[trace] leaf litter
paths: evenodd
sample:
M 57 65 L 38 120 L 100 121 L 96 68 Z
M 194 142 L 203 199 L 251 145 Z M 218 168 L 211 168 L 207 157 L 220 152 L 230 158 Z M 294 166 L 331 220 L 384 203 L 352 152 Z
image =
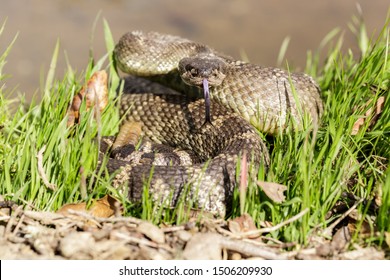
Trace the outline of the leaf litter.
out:
M 3 208 L 0 213 L 0 259 L 150 259 L 154 260 L 177 259 L 211 259 L 215 260 L 232 259 L 385 259 L 385 253 L 375 247 L 363 248 L 356 245 L 350 249 L 351 233 L 349 227 L 345 226 L 338 228 L 330 238 L 320 234 L 313 236 L 306 247 L 295 244 L 287 244 L 262 235 L 279 225 L 268 228 L 257 229 L 251 216 L 247 214 L 229 221 L 212 219 L 193 219 L 184 224 L 173 226 L 162 225 L 158 226 L 137 218 L 111 215 L 109 217 L 91 209 L 98 207 L 95 202 L 87 211 L 84 204 L 67 206 L 56 213 L 26 210 L 19 206 L 2 203 Z M 102 201 L 108 201 L 106 196 Z

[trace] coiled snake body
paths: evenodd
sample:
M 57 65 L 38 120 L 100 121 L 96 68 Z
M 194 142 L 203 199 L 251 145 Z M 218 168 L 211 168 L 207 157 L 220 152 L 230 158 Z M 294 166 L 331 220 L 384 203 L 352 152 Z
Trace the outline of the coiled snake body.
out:
M 255 173 L 260 165 L 269 165 L 269 152 L 255 129 L 271 134 L 282 132 L 291 123 L 298 129 L 302 128 L 305 113 L 313 123 L 317 125 L 323 109 L 319 88 L 311 77 L 304 74 L 291 74 L 278 68 L 267 68 L 235 60 L 208 47 L 179 37 L 154 33 L 131 32 L 124 35 L 115 47 L 114 54 L 117 65 L 124 72 L 133 75 L 125 79 L 125 88 L 120 103 L 120 112 L 125 115 L 127 120 L 142 123 L 142 135 L 153 142 L 171 146 L 184 151 L 188 151 L 195 160 L 189 165 L 170 165 L 132 164 L 122 158 L 110 158 L 107 165 L 109 172 L 122 169 L 116 176 L 116 184 L 128 183 L 129 199 L 137 201 L 141 200 L 145 183 L 149 184 L 149 195 L 157 202 L 173 206 L 181 199 L 192 203 L 188 206 L 200 208 L 223 215 L 232 198 L 233 191 L 238 177 L 236 173 L 237 163 L 245 151 L 248 159 Z M 209 80 L 211 96 L 211 124 L 205 124 L 205 106 L 201 86 L 204 79 Z M 104 144 L 103 151 L 110 144 Z

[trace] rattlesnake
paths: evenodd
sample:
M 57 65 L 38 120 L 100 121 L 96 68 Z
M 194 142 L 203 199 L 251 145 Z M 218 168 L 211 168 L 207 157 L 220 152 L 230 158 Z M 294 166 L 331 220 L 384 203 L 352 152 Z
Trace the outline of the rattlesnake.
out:
M 136 31 L 124 35 L 115 47 L 114 56 L 117 65 L 122 71 L 131 75 L 125 79 L 124 93 L 121 97 L 120 106 L 121 115 L 128 121 L 142 123 L 142 137 L 157 144 L 169 145 L 182 151 L 189 151 L 193 162 L 186 165 L 157 165 L 138 163 L 134 164 L 127 161 L 128 155 L 112 156 L 108 161 L 107 167 L 110 173 L 120 169 L 114 180 L 116 185 L 127 184 L 129 198 L 134 201 L 140 201 L 146 184 L 150 195 L 156 203 L 164 203 L 168 206 L 175 206 L 181 198 L 191 207 L 200 208 L 223 215 L 230 204 L 233 192 L 240 174 L 236 174 L 237 166 L 244 154 L 251 167 L 251 174 L 256 174 L 260 165 L 266 169 L 269 163 L 269 154 L 265 144 L 256 130 L 269 134 L 282 133 L 287 126 L 291 125 L 297 129 L 302 129 L 306 120 L 317 126 L 323 110 L 319 87 L 312 78 L 304 74 L 291 74 L 281 69 L 264 67 L 236 60 L 218 52 L 205 45 L 175 36 L 161 34 L 154 32 L 145 33 Z M 211 123 L 205 123 L 205 103 L 201 89 L 202 83 L 206 78 L 209 83 L 211 96 Z M 107 151 L 112 143 L 106 138 L 100 150 Z M 147 157 L 153 157 L 149 152 Z

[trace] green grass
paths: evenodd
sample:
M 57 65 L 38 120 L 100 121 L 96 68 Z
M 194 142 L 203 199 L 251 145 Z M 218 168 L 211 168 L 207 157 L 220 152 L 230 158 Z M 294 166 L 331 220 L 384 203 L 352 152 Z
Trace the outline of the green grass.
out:
M 307 244 L 309 236 L 325 228 L 341 214 L 327 216 L 337 203 L 345 203 L 351 206 L 351 195 L 365 200 L 356 207 L 362 217 L 357 223 L 357 230 L 353 237 L 355 242 L 384 246 L 384 232 L 390 232 L 390 101 L 388 97 L 390 80 L 389 38 L 388 20 L 380 34 L 371 38 L 365 32 L 364 24 L 355 20 L 350 27 L 357 36 L 357 44 L 361 50 L 360 54 L 354 54 L 350 51 L 342 52 L 343 37 L 335 30 L 330 32 L 316 52 L 309 52 L 305 72 L 315 77 L 321 87 L 325 110 L 321 126 L 315 131 L 289 132 L 271 139 L 269 145 L 272 150 L 270 171 L 266 174 L 261 168 L 257 179 L 279 183 L 287 186 L 286 201 L 280 204 L 273 203 L 260 191 L 255 182 L 251 182 L 245 200 L 240 201 L 238 191 L 235 195 L 234 206 L 230 217 L 238 216 L 243 212 L 247 212 L 258 222 L 266 220 L 276 225 L 308 208 L 309 212 L 300 219 L 273 232 L 269 236 L 283 241 Z M 22 101 L 15 111 L 10 110 L 12 101 L 2 85 L 0 90 L 0 193 L 3 197 L 39 210 L 56 210 L 66 203 L 97 198 L 109 193 L 121 199 L 125 206 L 125 214 L 148 219 L 155 223 L 179 223 L 188 220 L 189 212 L 182 203 L 174 210 L 157 208 L 149 199 L 146 189 L 142 207 L 134 205 L 110 186 L 110 178 L 96 170 L 99 135 L 114 135 L 117 131 L 119 120 L 116 107 L 116 89 L 120 82 L 114 70 L 111 54 L 114 44 L 108 25 L 104 20 L 103 26 L 108 54 L 96 62 L 91 59 L 84 72 L 76 73 L 68 65 L 68 72 L 62 80 L 54 80 L 55 68 L 59 50 L 59 43 L 55 47 L 50 68 L 42 90 L 43 95 L 41 101 L 28 104 Z M 66 128 L 66 112 L 70 101 L 94 72 L 104 68 L 110 72 L 110 104 L 102 114 L 99 123 L 95 119 L 92 111 L 83 113 L 79 126 Z M 380 96 L 386 97 L 384 106 L 378 119 L 370 127 L 368 118 L 356 135 L 351 135 L 353 124 L 364 115 L 368 108 L 374 106 Z M 38 171 L 37 153 L 45 146 L 43 167 L 50 183 L 57 187 L 54 192 L 45 186 Z M 372 222 L 372 234 L 363 238 L 358 234 L 363 221 Z M 12 47 L 12 42 L 0 58 L 0 83 L 6 83 L 6 76 L 2 72 L 6 57 Z M 379 209 L 372 209 L 374 198 L 381 198 Z M 327 50 L 327 57 L 324 64 L 320 54 Z M 282 61 L 283 53 L 277 60 Z M 284 53 L 287 43 L 282 48 Z

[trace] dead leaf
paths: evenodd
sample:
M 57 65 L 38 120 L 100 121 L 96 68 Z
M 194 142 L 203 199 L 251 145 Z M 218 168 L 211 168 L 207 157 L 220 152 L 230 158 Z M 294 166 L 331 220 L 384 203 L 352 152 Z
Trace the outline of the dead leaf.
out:
M 245 213 L 239 217 L 236 218 L 228 221 L 228 227 L 231 232 L 237 234 L 245 233 L 246 232 L 258 230 L 252 218 L 249 214 Z M 253 239 L 259 237 L 260 235 L 259 233 L 255 233 L 246 237 Z
M 368 108 L 365 113 L 364 116 L 356 120 L 352 128 L 351 135 L 355 135 L 359 132 L 360 128 L 364 125 L 367 120 L 369 120 L 369 127 L 372 127 L 376 122 L 384 107 L 385 98 L 386 97 L 383 96 L 379 97 L 375 105 L 375 112 L 373 112 L 373 107 Z M 370 100 L 362 107 L 366 108 L 368 107 L 372 100 Z
M 107 75 L 106 71 L 102 70 L 94 73 L 88 81 L 86 85 L 81 89 L 79 93 L 74 96 L 72 103 L 67 113 L 68 117 L 67 125 L 68 127 L 74 125 L 75 123 L 79 123 L 80 111 L 80 107 L 85 97 L 86 101 L 86 110 L 96 106 L 101 113 L 107 105 L 108 101 Z
M 331 244 L 333 249 L 334 250 L 338 252 L 342 251 L 347 245 L 351 239 L 351 234 L 347 226 L 345 226 L 341 228 L 337 230 L 337 231 L 333 237 Z
M 367 234 L 371 234 L 373 227 L 371 226 L 367 216 L 365 217 L 363 221 L 360 221 L 363 219 L 363 215 L 359 213 L 357 209 L 353 209 L 348 215 L 348 225 L 349 230 L 351 233 L 355 233 L 357 229 L 357 224 L 361 223 L 359 229 L 359 234 L 363 235 Z
M 79 203 L 73 203 L 65 205 L 56 212 L 68 216 L 74 216 L 67 210 L 70 210 L 87 213 L 95 217 L 103 218 L 107 218 L 112 216 L 115 214 L 115 210 L 119 207 L 116 205 L 120 203 L 111 196 L 107 195 L 102 198 L 96 201 L 94 201 L 88 210 L 85 202 Z
M 322 244 L 318 245 L 315 249 L 316 250 L 315 253 L 316 253 L 315 255 L 322 257 L 328 257 L 333 255 L 333 249 L 330 242 L 329 242 Z M 311 253 L 309 258 L 312 259 L 315 257 Z M 305 259 L 306 258 L 302 256 L 298 257 L 301 259 Z
M 277 203 L 280 203 L 285 201 L 285 197 L 283 193 L 283 192 L 287 190 L 287 186 L 276 183 L 272 182 L 257 181 L 257 184 L 271 200 Z
M 325 257 L 335 256 L 336 255 L 343 251 L 346 247 L 351 239 L 351 234 L 349 229 L 348 226 L 344 226 L 337 230 L 333 237 L 331 242 L 326 241 L 318 246 L 316 248 L 316 252 L 318 256 Z

